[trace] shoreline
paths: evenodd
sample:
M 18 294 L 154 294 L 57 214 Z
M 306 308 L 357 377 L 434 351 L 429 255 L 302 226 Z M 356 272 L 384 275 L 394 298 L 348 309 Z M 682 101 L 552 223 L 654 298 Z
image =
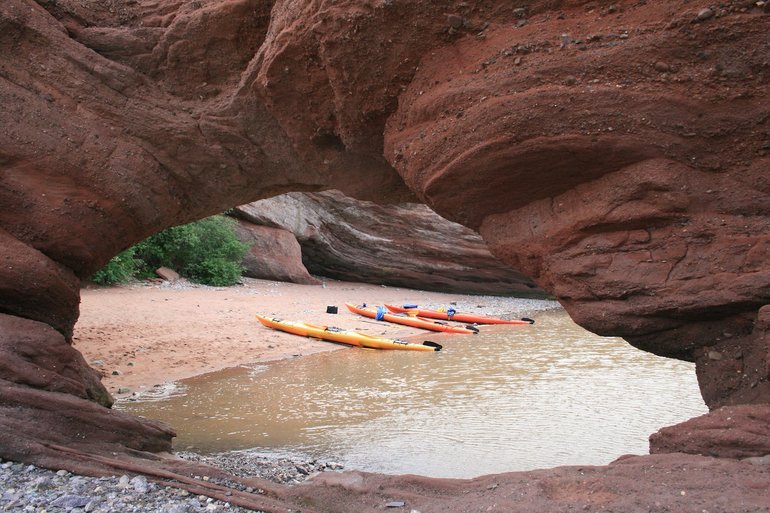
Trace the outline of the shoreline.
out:
M 345 348 L 339 345 L 280 332 L 261 326 L 253 314 L 259 314 L 323 325 L 332 325 L 390 338 L 424 337 L 425 330 L 371 320 L 350 313 L 345 307 L 346 302 L 357 304 L 414 303 L 427 307 L 448 306 L 453 303 L 458 310 L 513 317 L 536 316 L 536 312 L 561 308 L 554 300 L 494 296 L 481 296 L 434 292 L 324 279 L 322 285 L 306 285 L 244 278 L 242 286 L 215 287 L 193 284 L 183 280 L 176 282 L 141 282 L 109 287 L 86 287 L 81 290 L 80 318 L 75 326 L 73 343 L 90 365 L 100 371 L 103 383 L 116 400 L 132 397 L 166 384 L 238 366 L 261 364 Z M 326 314 L 326 306 L 337 306 L 338 314 Z
M 188 452 L 176 455 L 238 475 L 260 478 L 299 490 L 291 499 L 354 485 L 356 498 L 340 504 L 339 511 L 378 511 L 392 507 L 406 507 L 405 511 L 464 511 L 492 504 L 507 508 L 517 504 L 528 511 L 573 511 L 576 507 L 644 511 L 650 508 L 691 512 L 712 511 L 714 507 L 741 513 L 765 511 L 767 471 L 762 463 L 676 453 L 637 456 L 627 455 L 603 466 L 582 465 L 487 475 L 469 480 L 392 476 L 344 470 L 339 463 L 312 460 L 267 458 L 241 451 L 212 457 Z M 111 362 L 135 363 L 124 373 L 104 378 L 111 388 L 129 382 L 152 383 L 155 378 L 165 378 L 224 363 L 221 359 L 206 364 L 212 353 L 203 351 L 204 361 L 190 361 L 185 367 L 158 360 L 173 345 L 224 314 L 215 309 L 242 295 L 248 297 L 276 286 L 282 293 L 253 301 L 269 309 L 265 314 L 288 312 L 284 317 L 304 310 L 295 303 L 303 304 L 307 320 L 336 318 L 340 326 L 348 326 L 353 314 L 336 316 L 325 314 L 326 301 L 340 296 L 321 295 L 322 311 L 316 311 L 316 302 L 307 298 L 307 287 L 256 281 L 228 290 L 185 284 L 136 284 L 120 287 L 83 290 L 82 316 L 76 328 L 76 345 L 89 363 L 98 354 L 108 358 L 101 366 L 103 372 Z M 6 487 L 0 495 L 0 509 L 11 511 L 68 511 L 78 509 L 98 513 L 117 511 L 183 513 L 198 511 L 246 513 L 253 510 L 228 501 L 229 491 L 220 500 L 139 474 L 90 477 L 0 459 L 0 480 Z M 384 294 L 367 302 L 415 302 L 427 307 L 456 301 L 458 310 L 484 305 L 477 311 L 497 315 L 526 315 L 536 319 L 539 312 L 561 308 L 555 301 L 432 293 L 329 281 L 326 286 L 345 295 L 343 302 L 361 302 L 367 298 L 346 297 L 355 292 Z M 285 334 L 294 343 L 264 341 L 249 310 L 239 326 L 260 334 L 258 347 L 269 346 L 291 357 L 291 349 L 311 345 L 337 347 L 330 344 Z M 258 495 L 264 492 L 240 483 L 212 478 L 212 482 L 235 491 Z M 195 344 L 205 344 L 205 337 L 200 337 L 174 349 L 195 351 Z M 172 310 L 190 315 L 187 321 L 173 321 Z M 379 330 L 411 331 L 383 323 L 376 325 Z M 157 333 L 164 335 L 157 348 L 147 341 Z M 292 301 L 287 292 L 300 292 L 302 301 Z M 210 326 L 208 339 L 220 333 Z M 156 348 L 155 358 L 141 359 Z M 201 294 L 209 300 L 197 304 Z

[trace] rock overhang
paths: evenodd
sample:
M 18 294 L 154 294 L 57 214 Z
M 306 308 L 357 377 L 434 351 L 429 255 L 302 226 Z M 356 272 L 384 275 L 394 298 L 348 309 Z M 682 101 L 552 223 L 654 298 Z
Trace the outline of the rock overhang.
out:
M 72 0 L 52 3 L 9 0 L 0 5 L 0 47 L 6 49 L 0 96 L 8 107 L 0 112 L 2 165 L 0 232 L 5 285 L 0 310 L 25 319 L 43 321 L 67 337 L 77 317 L 78 282 L 121 249 L 162 228 L 285 191 L 336 188 L 381 199 L 417 196 L 442 215 L 479 229 L 497 256 L 558 297 L 579 323 L 603 334 L 618 334 L 645 350 L 697 361 L 701 389 L 710 405 L 768 402 L 768 343 L 760 308 L 768 302 L 769 145 L 767 11 L 756 3 L 711 7 L 705 2 L 648 3 L 616 2 L 612 10 L 595 2 L 531 2 L 526 9 L 501 2 L 282 2 L 127 3 L 111 13 L 106 2 L 88 11 Z

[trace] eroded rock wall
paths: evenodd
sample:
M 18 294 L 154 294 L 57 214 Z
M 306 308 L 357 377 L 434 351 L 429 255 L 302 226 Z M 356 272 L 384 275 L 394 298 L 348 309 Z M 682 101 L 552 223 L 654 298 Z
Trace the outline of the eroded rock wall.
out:
M 317 190 L 332 186 L 353 191 L 375 189 L 385 198 L 410 197 L 392 168 L 384 163 L 364 169 L 317 155 L 306 161 L 307 148 L 301 152 L 267 104 L 256 77 L 241 84 L 243 68 L 261 69 L 259 51 L 268 31 L 270 4 L 251 0 L 194 2 L 94 2 L 86 8 L 74 1 L 36 3 L 29 0 L 10 0 L 0 5 L 0 46 L 3 52 L 0 123 L 0 160 L 2 171 L 0 228 L 8 242 L 0 246 L 10 289 L 29 282 L 28 267 L 40 268 L 33 291 L 54 290 L 55 294 L 12 291 L 3 308 L 20 316 L 48 322 L 69 337 L 77 315 L 77 279 L 89 276 L 114 254 L 164 227 L 189 221 L 259 198 L 293 190 Z M 35 295 L 33 300 L 16 301 L 22 294 Z
M 768 355 L 765 341 L 752 334 L 759 309 L 770 299 L 770 268 L 767 264 L 770 245 L 770 124 L 770 48 L 767 44 L 768 17 L 763 7 L 734 3 L 721 6 L 670 3 L 604 6 L 593 2 L 526 18 L 527 23 L 494 23 L 480 36 L 468 37 L 425 56 L 385 130 L 385 154 L 419 197 L 444 216 L 478 228 L 495 255 L 555 294 L 578 323 L 599 334 L 622 336 L 643 350 L 697 362 L 702 383 L 718 383 L 721 372 L 698 356 L 727 338 L 740 339 L 735 351 Z M 710 406 L 746 401 L 768 402 L 768 373 L 764 365 L 730 387 L 704 386 L 704 397 Z M 762 392 L 748 393 L 742 388 L 759 386 Z
M 423 205 L 410 203 L 394 205 L 381 205 L 348 197 L 338 191 L 327 191 L 319 193 L 291 193 L 233 208 L 232 215 L 254 224 L 282 230 L 293 235 L 302 247 L 301 262 L 314 274 L 344 280 L 428 290 L 452 291 L 462 293 L 504 295 L 542 293 L 526 276 L 504 265 L 489 253 L 484 242 L 476 232 L 442 218 Z

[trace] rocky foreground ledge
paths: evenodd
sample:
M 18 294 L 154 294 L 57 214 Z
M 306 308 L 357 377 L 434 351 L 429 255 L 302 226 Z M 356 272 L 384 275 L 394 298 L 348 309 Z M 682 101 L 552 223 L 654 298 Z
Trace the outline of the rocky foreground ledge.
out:
M 260 497 L 272 493 L 264 489 L 218 478 L 194 476 L 201 486 L 222 489 L 218 494 L 160 484 L 142 475 L 125 474 L 108 477 L 86 477 L 72 474 L 66 470 L 52 471 L 25 464 L 7 462 L 0 464 L 0 510 L 16 512 L 76 512 L 107 513 L 118 512 L 151 513 L 242 512 L 252 511 L 283 512 L 355 512 L 400 511 L 425 513 L 490 511 L 527 513 L 584 511 L 708 513 L 757 513 L 769 511 L 770 459 L 744 461 L 680 454 L 627 456 L 605 467 L 580 466 L 485 476 L 470 480 L 431 479 L 414 476 L 388 476 L 354 472 L 322 472 L 299 484 L 285 487 L 288 501 L 266 508 L 241 506 L 245 496 Z M 294 462 L 282 460 L 277 465 L 303 478 Z M 274 471 L 277 464 L 263 464 Z
M 651 437 L 651 456 L 624 456 L 607 466 L 576 466 L 484 476 L 473 479 L 438 479 L 415 476 L 390 476 L 354 471 L 341 472 L 341 464 L 324 462 L 266 458 L 243 451 L 211 456 L 182 454 L 183 459 L 168 456 L 164 464 L 145 475 L 128 472 L 105 477 L 83 477 L 63 469 L 54 471 L 9 461 L 0 464 L 0 508 L 4 511 L 51 513 L 62 511 L 158 513 L 233 512 L 259 511 L 274 512 L 352 512 L 403 511 L 424 513 L 443 512 L 559 512 L 586 511 L 708 513 L 757 513 L 770 511 L 770 407 L 728 407 L 662 430 Z
M 161 513 L 190 513 L 198 511 L 215 512 L 238 512 L 253 511 L 203 495 L 195 495 L 184 489 L 159 485 L 142 475 L 120 475 L 105 477 L 85 477 L 63 470 L 54 471 L 20 463 L 8 461 L 0 463 L 0 483 L 2 490 L 0 497 L 0 511 L 48 512 L 79 511 L 91 513 L 134 512 Z M 195 454 L 183 454 L 184 458 L 193 461 L 204 461 L 230 470 L 233 474 L 259 476 L 276 483 L 296 484 L 304 480 L 313 473 L 342 468 L 340 464 L 284 458 L 270 458 L 241 452 L 208 457 Z M 248 493 L 260 493 L 258 489 L 226 480 L 219 480 L 219 484 Z M 209 477 L 197 476 L 203 483 L 211 481 Z

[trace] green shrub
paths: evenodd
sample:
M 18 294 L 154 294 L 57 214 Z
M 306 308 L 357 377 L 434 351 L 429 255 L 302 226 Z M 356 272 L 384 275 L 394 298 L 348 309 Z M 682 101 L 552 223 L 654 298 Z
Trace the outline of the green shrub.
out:
M 91 280 L 99 284 L 108 285 L 127 282 L 134 276 L 137 270 L 137 264 L 135 258 L 135 249 L 132 247 L 119 254 L 114 257 L 101 269 L 92 276 Z
M 234 230 L 235 220 L 221 215 L 217 215 L 190 224 L 173 227 L 150 237 L 134 246 L 132 250 L 137 262 L 133 270 L 132 276 L 151 276 L 156 268 L 163 266 L 171 268 L 192 281 L 209 285 L 220 286 L 233 285 L 239 281 L 242 271 L 241 260 L 250 247 L 237 239 Z
M 214 286 L 225 286 L 232 285 L 238 282 L 242 274 L 243 269 L 240 263 L 229 261 L 223 258 L 208 258 L 199 263 L 188 266 L 187 272 L 189 278 L 193 281 Z

